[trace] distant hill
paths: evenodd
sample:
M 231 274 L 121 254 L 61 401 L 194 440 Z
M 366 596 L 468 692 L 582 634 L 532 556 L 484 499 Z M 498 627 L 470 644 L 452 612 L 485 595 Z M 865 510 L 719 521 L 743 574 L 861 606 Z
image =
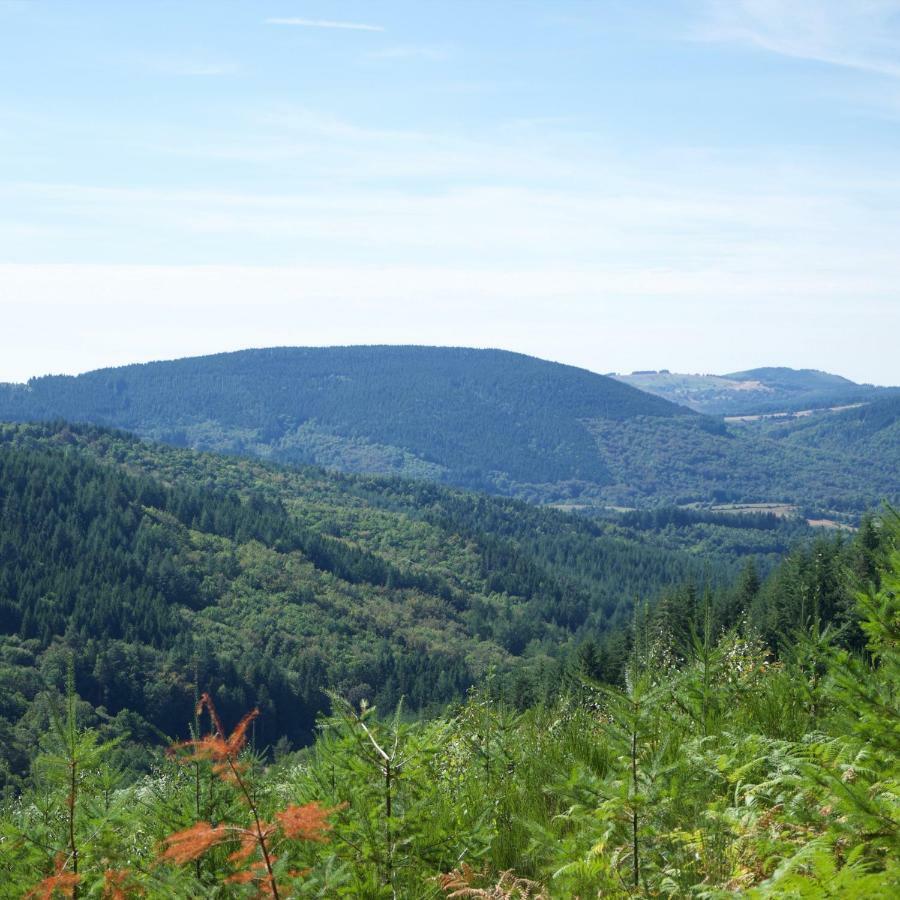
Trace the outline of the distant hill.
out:
M 837 375 L 816 370 L 781 367 L 767 367 L 719 375 L 706 374 L 698 375 L 672 373 L 667 370 L 656 372 L 647 371 L 615 376 L 619 381 L 705 414 L 732 416 L 826 408 L 870 401 L 881 397 L 900 394 L 900 389 L 859 384 Z
M 172 443 L 207 449 L 254 453 L 286 461 L 312 462 L 358 471 L 397 472 L 477 485 L 500 477 L 519 482 L 554 482 L 571 478 L 603 482 L 609 476 L 582 421 L 596 419 L 620 421 L 640 415 L 663 417 L 691 415 L 689 411 L 608 378 L 580 369 L 508 352 L 455 348 L 359 347 L 281 348 L 255 350 L 94 371 L 76 377 L 54 376 L 33 379 L 25 386 L 0 388 L 0 419 L 66 419 L 120 427 Z
M 794 369 L 787 367 L 762 367 L 741 372 L 729 373 L 723 376 L 728 379 L 745 382 L 758 382 L 774 389 L 800 391 L 807 392 L 821 390 L 855 390 L 861 386 L 841 376 L 819 370 L 807 369 Z
M 505 351 L 456 348 L 367 346 L 323 348 L 274 348 L 100 370 L 81 375 L 36 377 L 24 385 L 0 385 L 0 420 L 67 420 L 112 426 L 175 445 L 220 452 L 254 455 L 278 462 L 310 463 L 344 471 L 396 474 L 518 497 L 536 502 L 634 506 L 744 501 L 789 503 L 821 511 L 858 512 L 900 492 L 896 472 L 863 478 L 862 460 L 838 445 L 821 448 L 770 437 L 756 429 L 729 429 L 725 424 L 606 376 Z

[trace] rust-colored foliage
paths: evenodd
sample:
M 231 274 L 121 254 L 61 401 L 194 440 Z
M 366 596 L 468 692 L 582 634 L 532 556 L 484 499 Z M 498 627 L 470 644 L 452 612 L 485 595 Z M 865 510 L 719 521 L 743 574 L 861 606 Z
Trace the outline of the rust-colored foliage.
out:
M 235 864 L 239 864 L 246 863 L 259 847 L 259 837 L 255 831 L 243 830 L 238 837 L 240 844 L 238 849 L 229 855 L 228 860 Z M 261 823 L 262 834 L 264 839 L 268 838 L 273 830 L 271 826 Z
M 289 887 L 285 885 L 279 885 L 273 889 L 273 883 L 268 877 L 267 871 L 263 862 L 259 861 L 249 868 L 235 873 L 225 879 L 226 884 L 252 884 L 256 887 L 259 897 L 273 897 L 289 893 Z M 279 893 L 275 893 L 276 888 Z
M 226 840 L 231 837 L 230 829 L 220 826 L 213 827 L 210 823 L 201 821 L 188 828 L 168 836 L 164 842 L 164 848 L 160 855 L 160 860 L 179 864 L 183 864 L 198 859 L 214 846 Z
M 225 883 L 240 884 L 249 883 L 255 881 L 262 881 L 268 876 L 263 862 L 259 861 L 247 868 L 237 872 L 229 876 L 225 879 Z
M 324 842 L 328 840 L 328 833 L 332 828 L 327 818 L 335 811 L 321 806 L 316 801 L 301 806 L 295 805 L 290 805 L 283 811 L 276 813 L 276 818 L 285 837 L 291 839 Z
M 102 896 L 103 900 L 127 900 L 131 897 L 143 896 L 144 890 L 139 886 L 133 883 L 130 869 L 123 869 L 119 870 L 107 869 L 104 875 L 104 884 Z
M 238 846 L 228 857 L 229 863 L 236 868 L 223 882 L 233 884 L 255 884 L 262 896 L 280 897 L 283 890 L 276 882 L 273 867 L 277 858 L 272 852 L 274 842 L 280 839 L 325 842 L 330 828 L 327 818 L 333 811 L 313 802 L 302 806 L 292 805 L 275 814 L 275 822 L 266 822 L 261 817 L 257 803 L 244 775 L 246 767 L 237 759 L 245 745 L 248 727 L 260 712 L 256 709 L 245 715 L 227 737 L 210 695 L 204 692 L 197 706 L 197 714 L 208 713 L 213 729 L 212 734 L 174 745 L 169 752 L 176 753 L 186 747 L 190 752 L 181 756 L 182 761 L 211 761 L 216 774 L 235 788 L 252 815 L 252 825 L 248 827 L 234 823 L 224 823 L 215 827 L 206 822 L 199 822 L 189 828 L 169 836 L 164 842 L 160 861 L 182 864 L 199 859 L 211 848 L 226 841 L 237 842 Z
M 196 761 L 209 760 L 218 764 L 216 768 L 220 775 L 230 771 L 246 743 L 247 731 L 251 723 L 259 714 L 259 710 L 255 709 L 245 715 L 235 727 L 230 735 L 226 735 L 212 699 L 205 691 L 201 696 L 196 709 L 198 717 L 205 709 L 209 715 L 214 730 L 211 734 L 188 741 L 173 745 L 170 751 L 174 753 L 183 748 L 188 748 L 192 751 L 181 759 L 185 761 Z
M 68 861 L 66 855 L 61 853 L 56 856 L 54 874 L 47 877 L 25 895 L 26 898 L 36 898 L 36 900 L 52 900 L 56 897 L 72 897 L 80 879 L 78 874 L 64 871 Z

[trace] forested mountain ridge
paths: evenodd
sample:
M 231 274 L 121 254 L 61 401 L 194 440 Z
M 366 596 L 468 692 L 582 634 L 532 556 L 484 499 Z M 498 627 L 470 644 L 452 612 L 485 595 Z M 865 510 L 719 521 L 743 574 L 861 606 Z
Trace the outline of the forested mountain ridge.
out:
M 271 348 L 101 370 L 74 377 L 56 376 L 32 379 L 25 387 L 8 387 L 0 396 L 0 419 L 57 418 L 115 426 L 170 442 L 217 450 L 263 452 L 279 460 L 344 463 L 341 467 L 443 476 L 454 482 L 483 479 L 495 471 L 517 481 L 556 482 L 570 477 L 603 482 L 607 474 L 580 420 L 598 418 L 619 420 L 642 414 L 656 416 L 690 415 L 689 411 L 588 371 L 508 352 L 460 348 L 355 346 L 327 348 Z
M 274 348 L 100 370 L 75 377 L 50 376 L 0 388 L 0 419 L 22 421 L 61 418 L 124 428 L 153 439 L 199 449 L 260 456 L 274 461 L 312 463 L 343 471 L 392 473 L 546 503 L 640 506 L 720 502 L 777 502 L 795 505 L 818 515 L 857 515 L 900 492 L 897 470 L 889 466 L 863 478 L 867 448 L 784 441 L 764 432 L 731 427 L 601 375 L 504 351 L 453 348 L 378 347 Z

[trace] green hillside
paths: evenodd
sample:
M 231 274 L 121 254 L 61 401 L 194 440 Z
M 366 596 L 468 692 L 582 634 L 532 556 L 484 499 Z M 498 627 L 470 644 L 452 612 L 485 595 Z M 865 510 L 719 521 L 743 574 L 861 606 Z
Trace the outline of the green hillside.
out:
M 151 445 L 107 430 L 60 425 L 0 426 L 0 622 L 4 689 L 0 717 L 8 771 L 21 774 L 33 733 L 47 715 L 32 705 L 46 679 L 56 680 L 68 648 L 77 651 L 77 684 L 81 696 L 135 734 L 182 734 L 197 681 L 216 691 L 224 711 L 233 716 L 254 702 L 267 709 L 259 740 L 306 742 L 328 686 L 390 707 L 403 695 L 412 709 L 423 709 L 458 698 L 493 666 L 500 672 L 544 667 L 584 636 L 617 633 L 630 622 L 634 597 L 650 598 L 685 579 L 726 578 L 735 570 L 730 550 L 704 562 L 689 553 L 659 548 L 639 535 L 549 509 L 393 479 L 331 475 L 317 469 L 291 470 L 236 457 L 225 458 Z
M 682 555 L 642 548 L 560 513 L 399 481 L 329 476 L 152 447 L 97 429 L 7 427 L 0 431 L 0 558 L 6 602 L 0 622 L 20 621 L 20 633 L 0 639 L 0 759 L 7 791 L 0 798 L 0 897 L 200 897 L 493 898 L 656 897 L 894 897 L 898 886 L 897 680 L 899 676 L 900 521 L 892 513 L 866 518 L 855 537 L 835 536 L 795 550 L 763 580 L 750 563 L 733 585 L 685 581 L 636 609 L 615 641 L 584 631 L 565 658 L 543 659 L 528 648 L 509 678 L 493 624 L 517 607 L 560 640 L 573 633 L 540 611 L 567 572 L 571 580 L 551 603 L 572 616 L 565 599 L 611 575 L 623 590 L 689 570 Z M 467 696 L 424 717 L 387 703 L 387 688 L 347 684 L 318 719 L 314 743 L 292 751 L 288 729 L 314 709 L 311 691 L 360 662 L 391 606 L 396 615 L 376 657 L 384 665 L 395 647 L 409 650 L 401 688 L 413 701 L 440 690 L 453 691 L 454 654 L 461 648 L 484 666 Z M 639 530 L 721 523 L 707 513 L 658 510 L 629 514 L 622 524 Z M 178 742 L 156 730 L 160 712 L 183 724 Z M 494 606 L 484 619 L 466 617 L 478 602 Z M 506 585 L 499 597 L 486 593 L 493 578 Z M 480 621 L 485 633 L 476 639 L 465 629 Z M 771 530 L 771 520 L 742 523 Z
M 627 422 L 590 422 L 602 458 L 609 467 L 614 481 L 600 492 L 600 496 L 625 506 L 650 506 L 661 496 L 679 504 L 708 501 L 725 502 L 780 501 L 798 505 L 808 512 L 859 513 L 885 500 L 900 496 L 900 474 L 896 468 L 871 466 L 864 445 L 800 443 L 780 439 L 780 432 L 741 424 L 730 427 L 704 416 L 690 421 L 639 417 Z
M 863 474 L 866 456 L 838 443 L 822 447 L 778 440 L 763 432 L 734 429 L 605 376 L 504 351 L 417 347 L 336 347 L 257 350 L 102 370 L 74 377 L 56 376 L 32 379 L 25 385 L 0 385 L 0 419 L 20 421 L 64 419 L 118 427 L 171 444 L 219 452 L 253 455 L 277 462 L 311 463 L 342 471 L 397 474 L 545 503 L 573 503 L 591 507 L 728 502 L 776 502 L 796 505 L 823 515 L 858 515 L 884 498 L 900 495 L 896 469 Z
M 0 418 L 63 418 L 120 427 L 170 442 L 206 449 L 259 453 L 276 459 L 331 464 L 341 468 L 428 476 L 477 485 L 499 474 L 515 481 L 541 483 L 576 478 L 603 483 L 608 476 L 581 421 L 596 418 L 618 421 L 640 414 L 664 417 L 689 414 L 683 409 L 588 371 L 502 351 L 417 347 L 339 347 L 331 348 L 274 348 L 102 370 L 75 377 L 49 377 L 30 380 L 26 389 L 7 388 L 0 396 Z
M 788 445 L 813 451 L 821 450 L 827 452 L 849 454 L 862 461 L 869 473 L 882 482 L 900 470 L 900 398 L 888 398 L 827 415 L 797 418 L 784 422 L 772 421 L 760 423 L 757 427 L 758 432 Z
M 726 374 L 722 377 L 738 381 L 757 381 L 772 388 L 779 388 L 785 391 L 820 391 L 831 390 L 836 391 L 857 389 L 863 387 L 841 376 L 819 370 L 809 369 L 794 369 L 787 367 L 762 367 L 753 369 Z

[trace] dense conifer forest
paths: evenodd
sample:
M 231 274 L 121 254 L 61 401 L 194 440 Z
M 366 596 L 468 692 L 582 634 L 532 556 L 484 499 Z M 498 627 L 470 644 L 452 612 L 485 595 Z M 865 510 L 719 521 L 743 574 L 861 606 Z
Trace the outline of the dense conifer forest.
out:
M 43 681 L 56 682 L 68 652 L 77 652 L 76 687 L 114 732 L 187 736 L 183 710 L 199 683 L 215 692 L 222 715 L 233 716 L 252 704 L 263 704 L 266 714 L 257 726 L 262 742 L 306 743 L 326 702 L 323 686 L 391 708 L 404 696 L 408 709 L 423 710 L 458 698 L 493 666 L 507 679 L 520 667 L 552 679 L 566 652 L 588 635 L 605 642 L 619 655 L 635 598 L 653 598 L 668 585 L 726 579 L 738 564 L 734 554 L 722 551 L 711 567 L 681 548 L 659 548 L 630 529 L 582 520 L 567 514 L 400 480 L 339 476 L 312 469 L 289 470 L 245 460 L 157 447 L 101 429 L 49 426 L 2 426 L 0 433 L 0 602 L 5 693 L 1 716 L 3 776 L 16 784 L 47 716 L 39 701 Z
M 740 516 L 671 508 L 594 518 L 398 479 L 343 475 L 151 445 L 116 431 L 56 424 L 0 427 L 0 661 L 3 800 L 0 815 L 0 896 L 321 897 L 890 896 L 897 888 L 897 658 L 900 522 L 890 510 L 864 518 L 856 535 L 822 535 L 771 516 Z

